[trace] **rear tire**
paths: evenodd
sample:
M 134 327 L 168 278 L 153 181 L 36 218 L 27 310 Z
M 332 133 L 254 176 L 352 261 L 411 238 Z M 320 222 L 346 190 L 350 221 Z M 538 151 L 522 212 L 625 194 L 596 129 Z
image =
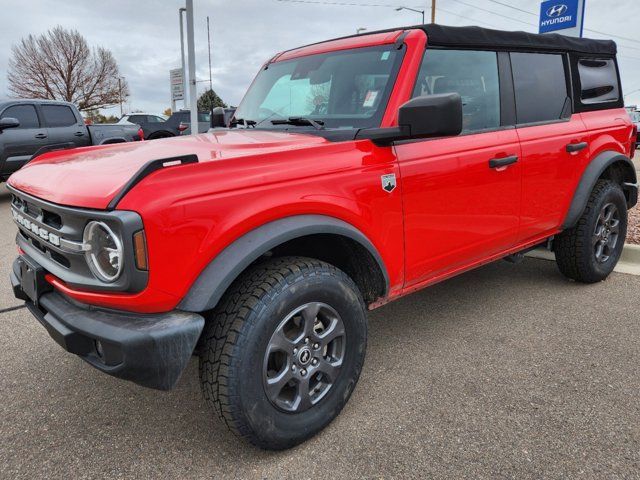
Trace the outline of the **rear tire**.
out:
M 231 431 L 261 448 L 277 450 L 292 447 L 315 435 L 336 417 L 348 400 L 358 380 L 365 356 L 367 328 L 364 302 L 354 282 L 344 273 L 331 265 L 317 260 L 299 257 L 282 257 L 257 265 L 244 274 L 227 292 L 205 327 L 201 341 L 200 360 L 200 380 L 205 399 Z
M 614 269 L 621 255 L 627 233 L 627 208 L 625 196 L 619 184 L 609 180 L 599 180 L 594 187 L 586 207 L 576 226 L 563 232 L 554 239 L 554 248 L 557 264 L 562 274 L 571 279 L 585 283 L 594 283 L 606 279 Z

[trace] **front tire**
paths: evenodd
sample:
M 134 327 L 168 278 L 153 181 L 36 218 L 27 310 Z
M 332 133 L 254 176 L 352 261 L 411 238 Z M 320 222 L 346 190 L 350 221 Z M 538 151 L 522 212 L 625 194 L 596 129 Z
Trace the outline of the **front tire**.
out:
M 563 232 L 554 239 L 554 249 L 559 270 L 568 278 L 585 283 L 594 283 L 606 279 L 614 269 L 622 253 L 627 231 L 627 208 L 625 196 L 619 184 L 609 180 L 599 180 L 594 187 L 586 207 L 576 226 Z
M 201 341 L 200 378 L 205 399 L 231 431 L 261 448 L 278 450 L 292 447 L 315 435 L 336 417 L 348 400 L 358 380 L 365 356 L 367 328 L 364 302 L 354 282 L 342 271 L 321 261 L 299 257 L 285 257 L 274 259 L 254 267 L 243 275 L 229 290 L 207 324 Z

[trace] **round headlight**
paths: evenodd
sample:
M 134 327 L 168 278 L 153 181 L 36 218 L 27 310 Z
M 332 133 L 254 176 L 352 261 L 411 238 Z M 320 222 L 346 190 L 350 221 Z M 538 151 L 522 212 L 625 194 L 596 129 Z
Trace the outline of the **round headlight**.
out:
M 108 283 L 115 282 L 122 272 L 123 266 L 123 250 L 121 241 L 105 223 L 96 221 L 91 221 L 85 228 L 83 238 L 86 249 L 85 256 L 88 265 L 94 275 L 99 279 Z

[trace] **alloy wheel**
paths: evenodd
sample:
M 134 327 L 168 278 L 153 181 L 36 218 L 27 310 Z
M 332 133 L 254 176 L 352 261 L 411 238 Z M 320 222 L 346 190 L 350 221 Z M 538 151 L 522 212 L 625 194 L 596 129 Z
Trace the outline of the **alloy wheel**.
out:
M 338 313 L 329 305 L 318 302 L 311 302 L 297 308 L 286 316 L 280 323 L 271 337 L 265 353 L 263 371 L 263 383 L 266 394 L 272 404 L 285 412 L 298 413 L 307 410 L 322 400 L 337 381 L 346 352 L 346 334 L 343 322 Z
M 616 205 L 612 203 L 608 203 L 602 208 L 597 220 L 592 242 L 596 260 L 600 263 L 604 263 L 608 261 L 614 253 L 620 236 L 620 216 L 619 211 Z

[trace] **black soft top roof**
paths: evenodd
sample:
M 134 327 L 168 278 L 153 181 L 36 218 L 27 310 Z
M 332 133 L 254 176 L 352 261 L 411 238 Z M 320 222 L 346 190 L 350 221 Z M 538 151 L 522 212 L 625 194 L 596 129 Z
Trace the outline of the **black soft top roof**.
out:
M 486 47 L 510 49 L 524 49 L 565 51 L 612 56 L 616 56 L 617 50 L 615 42 L 610 40 L 599 40 L 570 37 L 558 34 L 536 34 L 520 31 L 513 32 L 489 29 L 474 26 L 462 27 L 445 26 L 436 24 L 429 24 L 416 27 L 424 30 L 428 37 L 428 45 L 445 46 L 476 47 Z
M 429 46 L 464 47 L 478 47 L 504 49 L 564 51 L 598 55 L 615 56 L 617 52 L 616 42 L 609 40 L 599 40 L 570 37 L 558 34 L 536 34 L 520 31 L 506 31 L 490 29 L 474 26 L 447 26 L 436 24 L 428 24 L 409 27 L 389 29 L 377 32 L 369 32 L 362 35 L 402 30 L 421 29 L 427 34 Z

